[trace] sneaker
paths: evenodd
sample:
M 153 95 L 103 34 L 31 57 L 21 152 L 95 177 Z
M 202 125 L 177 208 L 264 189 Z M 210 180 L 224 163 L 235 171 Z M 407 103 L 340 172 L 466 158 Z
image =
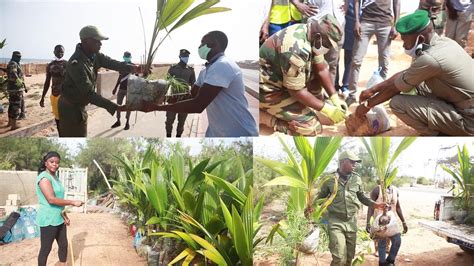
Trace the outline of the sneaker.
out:
M 124 130 L 129 130 L 130 126 L 129 127 L 129 123 L 125 123 L 127 124 L 125 125 Z
M 115 128 L 120 126 L 121 125 L 120 121 L 116 121 L 111 127 L 111 128 Z
M 17 120 L 22 120 L 26 119 L 26 117 L 25 113 L 21 113 L 18 117 Z

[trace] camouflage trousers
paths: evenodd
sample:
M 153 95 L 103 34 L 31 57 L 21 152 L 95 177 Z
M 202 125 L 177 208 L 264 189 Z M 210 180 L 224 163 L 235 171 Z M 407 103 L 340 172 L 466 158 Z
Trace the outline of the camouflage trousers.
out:
M 275 118 L 272 122 L 273 130 L 290 135 L 316 136 L 322 129 L 321 125 L 315 112 L 312 108 L 306 106 L 298 101 L 290 95 L 287 89 L 278 87 L 278 85 L 271 82 L 264 82 L 260 81 L 260 104 L 259 106 L 261 110 L 266 112 Z M 322 99 L 322 93 L 321 86 L 318 79 L 312 79 L 307 85 L 307 89 L 317 98 Z M 264 72 L 262 70 L 261 76 Z
M 11 119 L 17 119 L 20 114 L 23 110 L 24 108 L 23 91 L 9 91 L 8 94 L 9 94 L 8 99 L 9 99 L 8 116 Z M 23 109 L 22 107 L 23 104 Z

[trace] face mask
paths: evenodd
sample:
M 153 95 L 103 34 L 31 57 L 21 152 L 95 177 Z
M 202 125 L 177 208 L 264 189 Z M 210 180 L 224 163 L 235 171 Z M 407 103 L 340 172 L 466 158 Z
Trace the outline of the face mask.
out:
M 189 57 L 180 57 L 180 61 L 181 61 L 185 64 L 187 64 L 189 59 Z
M 329 48 L 324 47 L 322 43 L 322 38 L 319 38 L 319 47 L 321 48 L 316 48 L 316 46 L 313 42 L 312 48 L 312 52 L 317 55 L 326 54 L 329 50 Z
M 422 44 L 418 44 L 419 38 L 421 36 L 418 36 L 414 45 L 411 49 L 405 49 L 405 53 L 413 58 L 416 57 L 416 52 L 418 49 L 422 49 Z
M 21 56 L 14 56 L 13 55 L 12 60 L 18 63 L 21 61 Z
M 131 57 L 123 57 L 124 62 L 131 63 Z
M 211 49 L 212 48 L 210 48 L 206 45 L 208 44 L 204 45 L 198 48 L 198 53 L 201 59 L 207 60 L 207 57 Z

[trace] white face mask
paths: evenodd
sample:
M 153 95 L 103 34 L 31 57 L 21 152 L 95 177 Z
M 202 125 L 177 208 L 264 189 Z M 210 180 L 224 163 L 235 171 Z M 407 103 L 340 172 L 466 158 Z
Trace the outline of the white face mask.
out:
M 418 49 L 422 49 L 422 44 L 418 44 L 419 39 L 420 35 L 418 35 L 416 41 L 414 45 L 411 49 L 405 49 L 405 53 L 413 58 L 416 57 L 416 52 Z

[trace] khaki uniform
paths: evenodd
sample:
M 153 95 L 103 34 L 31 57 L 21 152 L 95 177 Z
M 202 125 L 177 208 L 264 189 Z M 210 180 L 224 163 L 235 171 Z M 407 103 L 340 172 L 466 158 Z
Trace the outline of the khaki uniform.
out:
M 312 64 L 317 64 L 324 63 L 324 54 L 313 56 L 311 43 L 308 41 L 307 36 L 310 24 L 295 24 L 284 29 L 276 33 L 266 40 L 260 49 L 260 108 L 276 118 L 277 120 L 275 130 L 294 135 L 314 135 L 322 128 L 317 118 L 315 112 L 310 108 L 305 106 L 290 95 L 289 90 L 298 91 L 306 88 L 315 96 L 322 99 L 322 87 L 318 79 L 311 75 Z M 291 132 L 288 126 L 288 122 L 295 122 L 299 124 L 296 132 Z
M 329 247 L 333 259 L 331 263 L 332 266 L 339 265 L 350 265 L 355 255 L 357 226 L 356 214 L 360 207 L 360 202 L 367 206 L 373 205 L 374 201 L 364 195 L 362 188 L 362 182 L 360 176 L 354 173 L 348 176 L 346 182 L 336 171 L 335 175 L 338 183 L 338 189 L 335 197 L 332 203 L 328 207 L 326 215 L 328 221 Z M 317 199 L 329 197 L 334 191 L 334 177 L 324 183 Z
M 87 114 L 85 107 L 88 103 L 104 108 L 112 115 L 115 113 L 118 105 L 99 95 L 95 92 L 97 73 L 98 69 L 102 67 L 122 72 L 132 72 L 132 65 L 114 60 L 107 56 L 101 53 L 97 53 L 93 58 L 88 58 L 81 48 L 81 44 L 77 44 L 75 52 L 69 60 L 66 69 L 66 74 L 64 82 L 62 86 L 58 106 L 60 118 L 59 133 L 60 137 L 87 137 Z
M 393 97 L 390 103 L 391 108 L 395 115 L 407 124 L 415 129 L 422 135 L 434 135 L 443 134 L 461 136 L 474 134 L 474 62 L 464 50 L 453 40 L 434 34 L 430 43 L 412 63 L 410 67 L 402 73 L 395 82 L 395 86 L 402 92 L 406 92 L 416 87 L 419 95 L 397 95 Z

